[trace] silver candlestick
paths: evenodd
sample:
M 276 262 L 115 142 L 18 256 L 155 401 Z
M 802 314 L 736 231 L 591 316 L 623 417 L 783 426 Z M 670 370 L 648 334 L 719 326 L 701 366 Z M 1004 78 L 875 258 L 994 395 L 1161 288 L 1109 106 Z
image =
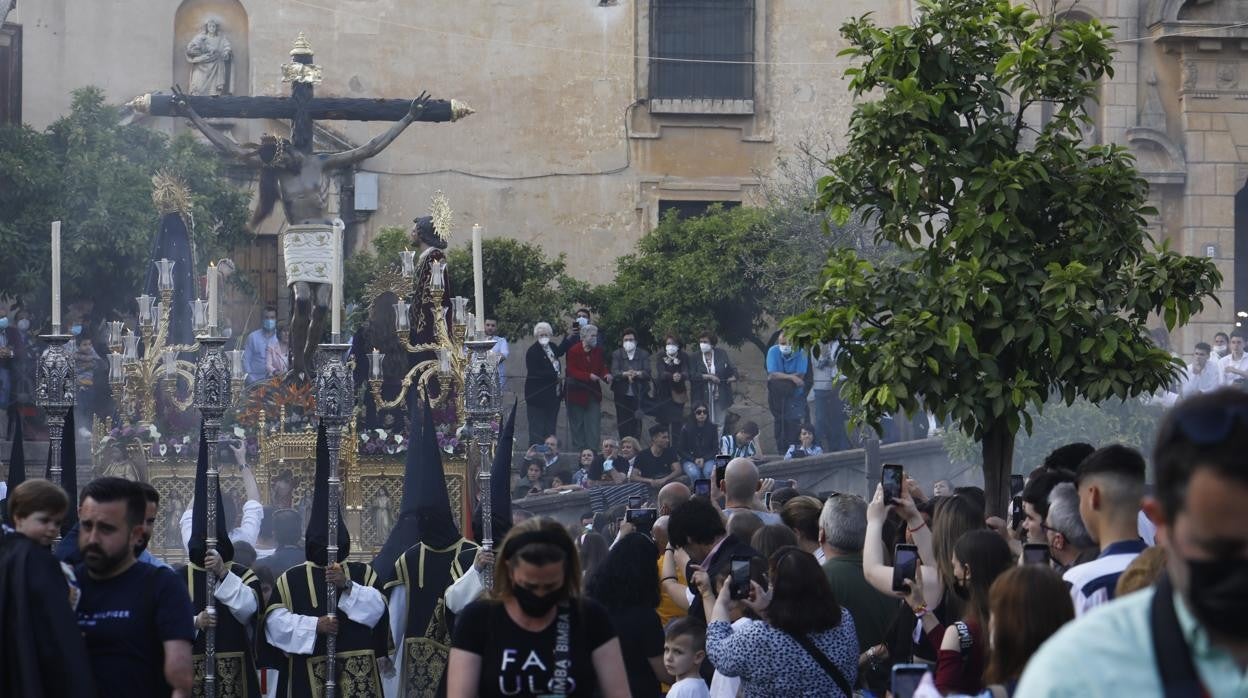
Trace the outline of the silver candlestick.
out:
M 219 486 L 219 472 L 217 460 L 217 450 L 223 413 L 231 405 L 231 361 L 223 350 L 226 338 L 200 336 L 198 340 L 201 351 L 196 362 L 193 401 L 203 417 L 207 456 L 207 490 L 204 510 L 207 521 L 205 531 L 207 553 L 215 553 L 217 549 L 217 494 Z M 217 692 L 215 627 L 210 625 L 205 632 L 204 697 L 215 698 Z M 205 566 L 206 590 L 206 612 L 211 618 L 216 616 L 215 591 L 218 580 Z
M 479 457 L 479 471 L 477 477 L 482 498 L 482 548 L 487 552 L 493 551 L 492 520 L 492 463 L 499 435 L 498 421 L 501 416 L 502 395 L 498 369 L 500 355 L 492 351 L 497 340 L 485 339 L 479 332 L 476 337 L 464 343 L 469 352 L 464 394 L 465 424 L 467 434 Z M 486 589 L 491 589 L 493 582 L 493 564 L 483 570 L 483 581 Z
M 353 375 L 346 365 L 345 358 L 352 345 L 336 343 L 319 345 L 324 358 L 316 376 L 316 413 L 325 427 L 329 454 L 327 552 L 327 567 L 337 561 L 338 548 L 339 506 L 341 495 L 341 484 L 339 474 L 339 458 L 343 431 L 354 411 L 354 384 Z M 326 659 L 325 698 L 336 698 L 336 634 L 326 636 Z M 326 609 L 329 616 L 336 617 L 338 590 L 334 583 L 326 581 Z
M 36 389 L 35 398 L 36 405 L 44 409 L 47 415 L 50 455 L 50 473 L 53 482 L 60 487 L 62 480 L 61 455 L 63 434 L 66 416 L 76 403 L 75 376 L 72 357 L 65 346 L 74 336 L 58 333 L 39 336 L 48 345 L 37 365 Z M 68 494 L 72 499 L 76 499 L 77 492 Z

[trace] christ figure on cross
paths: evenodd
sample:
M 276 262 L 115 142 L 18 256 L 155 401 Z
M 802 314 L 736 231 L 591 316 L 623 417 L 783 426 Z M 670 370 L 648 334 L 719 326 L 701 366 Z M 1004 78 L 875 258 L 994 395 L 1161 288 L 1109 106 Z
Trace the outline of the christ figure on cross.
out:
M 252 217 L 252 226 L 257 225 L 269 215 L 280 197 L 289 227 L 284 234 L 283 245 L 288 284 L 292 286 L 294 302 L 291 330 L 291 374 L 300 381 L 309 377 L 313 357 L 321 337 L 331 297 L 334 270 L 329 269 L 330 249 L 325 246 L 333 243 L 332 224 L 326 213 L 326 196 L 332 174 L 378 154 L 389 145 L 413 122 L 419 120 L 430 98 L 424 92 L 411 103 L 408 112 L 386 131 L 358 148 L 336 153 L 313 153 L 310 140 L 304 147 L 296 147 L 289 139 L 265 134 L 259 147 L 246 148 L 232 141 L 198 114 L 185 94 L 175 87 L 173 105 L 178 113 L 187 117 L 217 149 L 239 162 L 260 171 L 259 200 Z

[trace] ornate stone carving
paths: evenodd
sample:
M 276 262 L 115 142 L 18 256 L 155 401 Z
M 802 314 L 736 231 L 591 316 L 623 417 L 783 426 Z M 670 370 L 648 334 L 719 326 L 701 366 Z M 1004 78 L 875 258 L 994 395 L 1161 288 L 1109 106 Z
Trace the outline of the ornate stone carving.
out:
M 1192 60 L 1183 61 L 1183 85 L 1184 89 L 1194 89 L 1197 85 L 1199 77 L 1199 66 L 1197 62 Z
M 1216 75 L 1218 89 L 1232 89 L 1238 86 L 1238 65 L 1234 63 L 1224 63 L 1218 63 Z
M 186 58 L 191 67 L 188 94 L 210 96 L 231 94 L 230 75 L 233 54 L 230 42 L 221 32 L 220 21 L 215 18 L 211 18 L 204 22 L 202 31 L 189 42 L 186 48 Z

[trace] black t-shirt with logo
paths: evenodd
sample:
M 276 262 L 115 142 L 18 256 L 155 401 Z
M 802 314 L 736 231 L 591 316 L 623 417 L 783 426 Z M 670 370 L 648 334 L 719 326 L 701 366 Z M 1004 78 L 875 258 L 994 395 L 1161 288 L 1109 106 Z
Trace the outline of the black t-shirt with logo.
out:
M 644 478 L 658 479 L 672 475 L 671 464 L 679 462 L 679 458 L 675 450 L 669 447 L 663 451 L 656 457 L 649 448 L 642 451 L 636 458 L 634 465 Z
M 108 580 L 93 580 L 83 564 L 75 570 L 82 592 L 77 612 L 78 627 L 83 633 L 99 697 L 151 698 L 168 696 L 171 691 L 164 679 L 164 640 L 194 640 L 193 607 L 185 585 L 172 570 L 137 562 L 121 574 Z
M 451 646 L 482 657 L 477 695 L 485 697 L 562 695 L 592 697 L 598 688 L 592 661 L 592 652 L 616 636 L 609 615 L 601 605 L 589 598 L 568 604 L 568 647 L 565 656 L 569 666 L 563 668 L 568 679 L 564 690 L 560 693 L 556 673 L 556 648 L 559 632 L 559 612 L 546 629 L 535 633 L 514 624 L 502 603 L 485 600 L 472 603 L 458 616 Z

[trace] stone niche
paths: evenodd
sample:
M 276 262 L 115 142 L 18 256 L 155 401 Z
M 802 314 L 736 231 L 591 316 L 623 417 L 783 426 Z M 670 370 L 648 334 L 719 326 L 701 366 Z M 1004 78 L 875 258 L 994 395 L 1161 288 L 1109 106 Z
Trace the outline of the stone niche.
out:
M 172 65 L 172 84 L 179 85 L 189 92 L 191 81 L 191 67 L 187 59 L 187 46 L 204 28 L 205 23 L 213 18 L 219 23 L 220 31 L 229 41 L 232 55 L 229 65 L 229 95 L 251 95 L 249 60 L 249 28 L 248 15 L 239 0 L 183 0 L 175 14 Z

